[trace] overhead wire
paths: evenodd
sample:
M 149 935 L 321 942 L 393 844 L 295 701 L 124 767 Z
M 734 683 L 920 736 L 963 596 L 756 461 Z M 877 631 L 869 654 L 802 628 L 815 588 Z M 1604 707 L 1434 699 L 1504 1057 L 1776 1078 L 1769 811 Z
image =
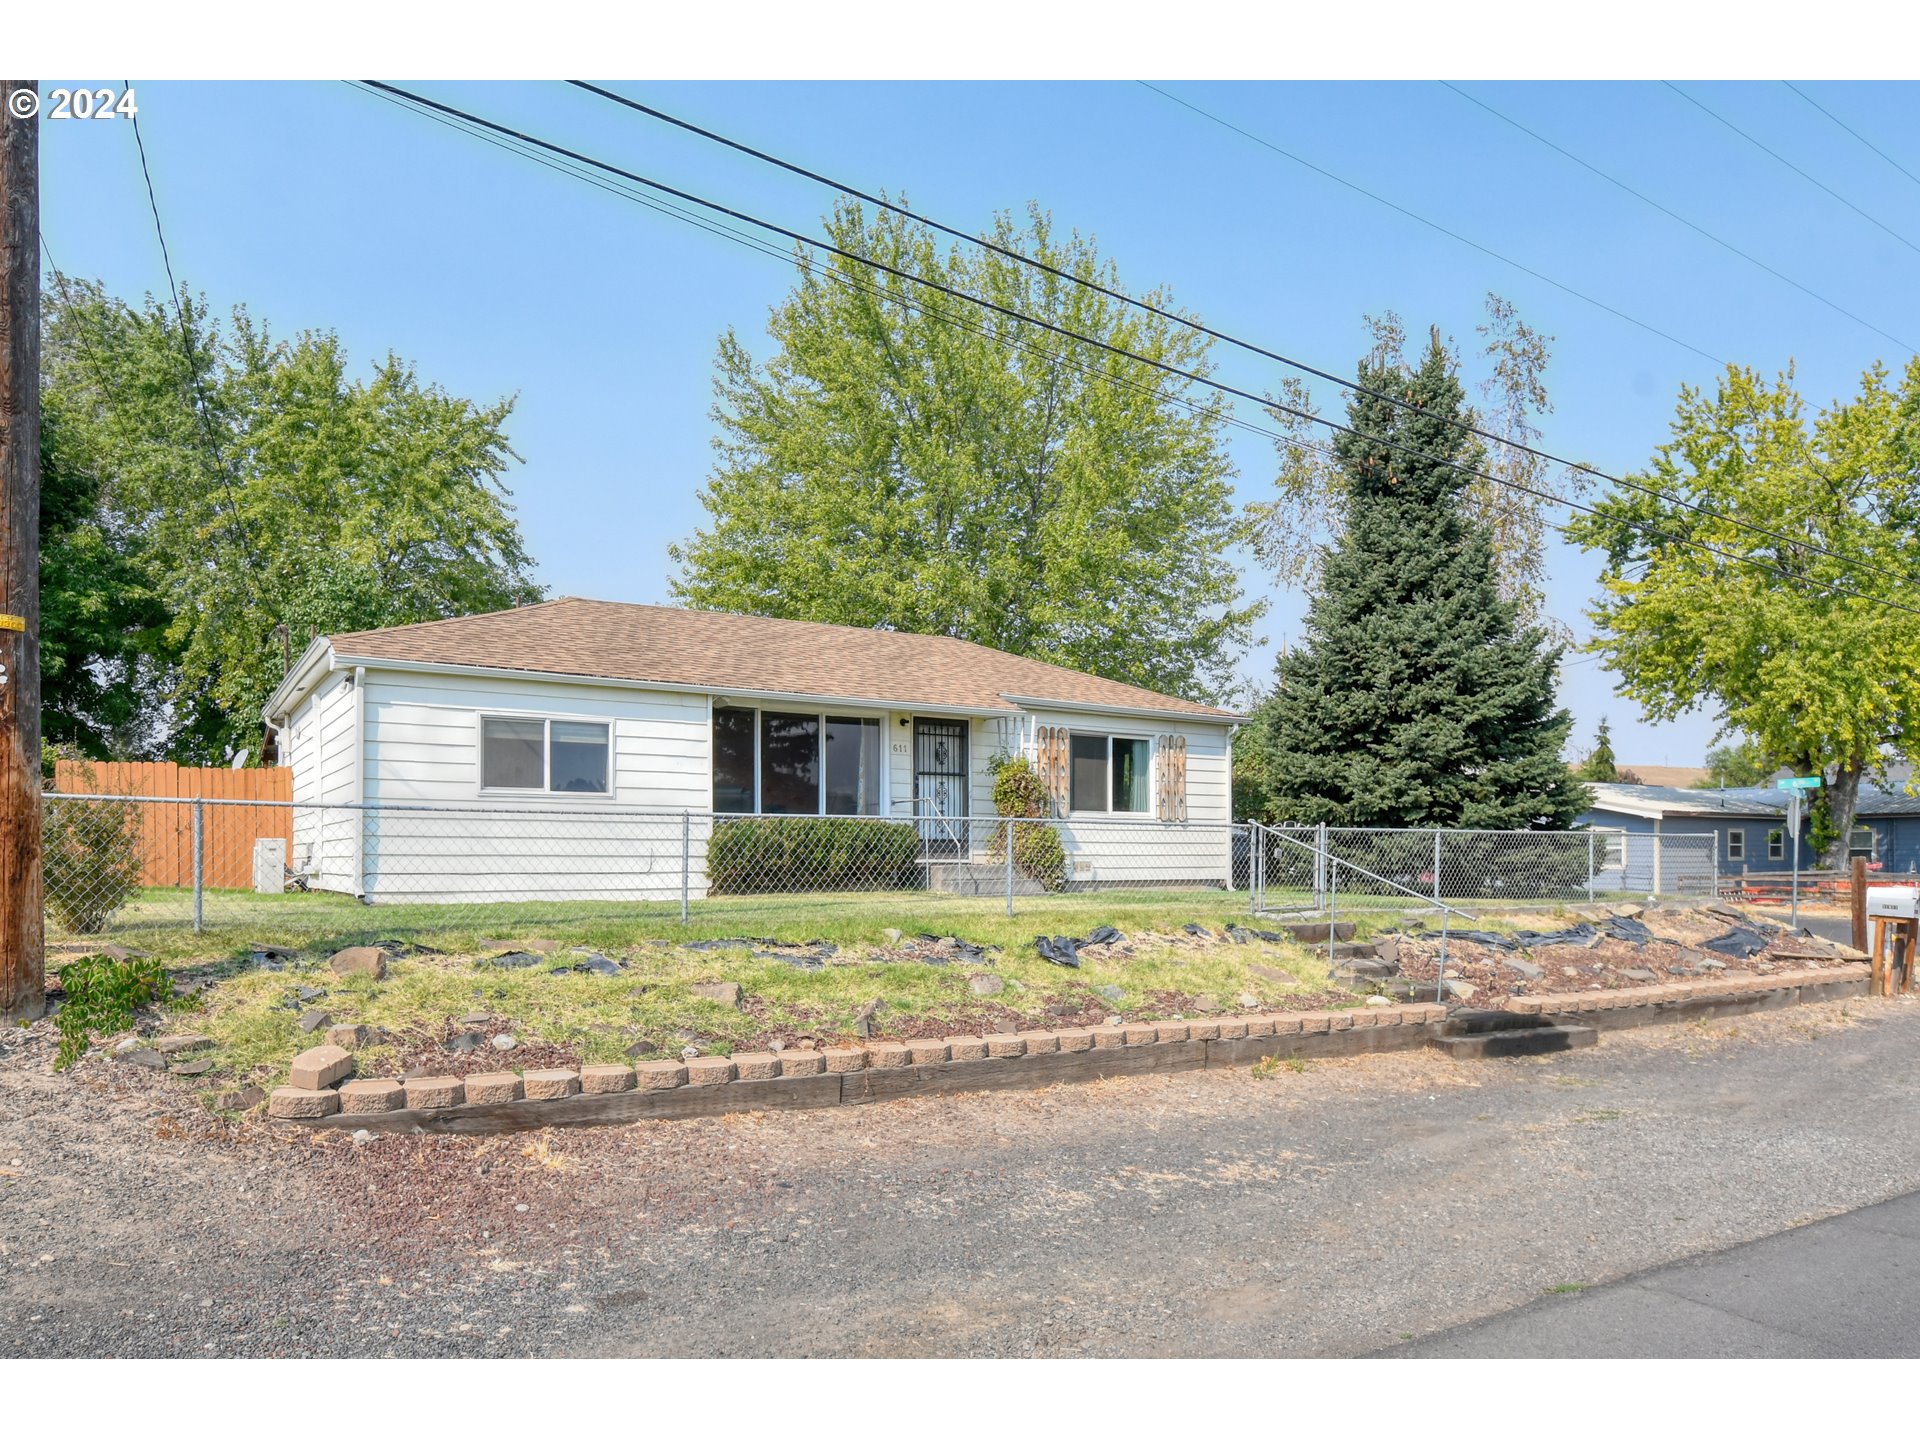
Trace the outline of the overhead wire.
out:
M 1215 390 L 1383 448 L 1417 458 L 1583 513 L 1602 517 L 1599 509 L 1395 441 L 1214 379 L 1209 376 L 1125 348 L 935 281 L 713 200 L 385 82 L 364 81 L 360 84 L 631 181 L 654 191 L 781 236 L 789 240 L 1081 344 Z M 1693 547 L 1732 563 L 1760 569 L 1791 583 L 1812 585 L 1839 596 L 1854 598 L 1920 616 L 1919 610 L 1829 581 L 1797 574 L 1763 560 L 1732 552 L 1693 537 L 1673 534 L 1643 521 L 1626 520 L 1628 527 L 1667 543 Z M 1809 542 L 1788 540 L 1789 544 L 1809 548 Z M 1714 516 L 1737 526 L 1740 521 Z

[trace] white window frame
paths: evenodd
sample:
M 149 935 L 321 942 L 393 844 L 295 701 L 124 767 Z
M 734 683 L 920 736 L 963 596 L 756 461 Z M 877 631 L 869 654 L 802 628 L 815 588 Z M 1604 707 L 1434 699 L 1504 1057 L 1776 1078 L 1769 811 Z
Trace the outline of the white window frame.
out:
M 1745 845 L 1746 835 L 1743 828 L 1735 827 L 1726 831 L 1726 858 L 1730 861 L 1746 861 Z
M 607 716 L 490 710 L 475 713 L 476 794 L 484 798 L 508 798 L 553 800 L 587 803 L 608 803 L 615 800 L 617 789 L 616 752 L 616 720 Z M 540 788 L 489 786 L 485 783 L 485 723 L 490 720 L 521 722 L 538 721 L 543 725 L 542 754 L 542 784 Z M 602 792 L 556 791 L 551 788 L 552 726 L 556 723 L 600 725 L 607 731 L 607 789 Z
M 1787 839 L 1785 829 L 1781 827 L 1768 830 L 1766 838 L 1767 856 L 1768 861 L 1778 861 L 1786 859 Z
M 1158 766 L 1161 762 L 1160 747 L 1154 744 L 1152 735 L 1137 732 L 1076 730 L 1069 727 L 1068 770 L 1068 795 L 1071 802 L 1072 790 L 1072 740 L 1076 738 L 1096 738 L 1106 741 L 1106 776 L 1102 791 L 1107 806 L 1098 810 L 1069 807 L 1069 815 L 1102 816 L 1113 818 L 1154 820 L 1155 814 L 1153 799 Z M 1137 810 L 1112 810 L 1113 743 L 1116 739 L 1146 743 L 1148 750 L 1148 802 L 1145 809 Z
M 1848 841 L 1848 858 L 1865 858 L 1870 862 L 1878 859 L 1879 833 L 1869 824 L 1855 824 L 1849 834 Z M 1866 833 L 1866 847 L 1863 855 L 1857 848 L 1855 838 L 1862 832 Z
M 857 707 L 830 711 L 767 705 L 722 704 L 716 699 L 709 709 L 707 790 L 711 801 L 714 781 L 713 717 L 720 709 L 743 711 L 753 714 L 753 810 L 746 812 L 713 812 L 726 818 L 763 816 L 762 776 L 763 766 L 761 716 L 763 712 L 812 717 L 817 723 L 816 810 L 805 816 L 782 811 L 779 815 L 794 818 L 876 818 L 888 816 L 893 778 L 893 759 L 890 752 L 887 713 L 869 713 Z M 882 768 L 877 809 L 870 816 L 862 812 L 851 815 L 830 815 L 825 810 L 827 779 L 825 756 L 826 728 L 829 718 L 877 723 L 881 739 L 880 756 Z

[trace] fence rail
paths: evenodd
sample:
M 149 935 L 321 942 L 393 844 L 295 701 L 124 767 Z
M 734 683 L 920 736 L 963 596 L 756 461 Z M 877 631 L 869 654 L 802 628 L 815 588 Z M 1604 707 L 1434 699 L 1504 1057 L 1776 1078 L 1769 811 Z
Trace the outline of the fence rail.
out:
M 51 793 L 44 797 L 47 923 L 54 938 L 245 927 L 253 939 L 290 931 L 388 935 L 569 921 L 737 916 L 866 905 L 909 894 L 929 903 L 992 906 L 1012 915 L 1066 895 L 1098 895 L 1103 903 L 1162 907 L 1191 900 L 1256 914 L 1356 912 L 1595 898 L 1613 894 L 1711 894 L 1715 884 L 1713 837 L 1521 832 L 1354 830 L 1082 816 L 1046 820 L 916 813 L 888 816 L 746 816 L 586 804 L 319 804 L 266 799 Z

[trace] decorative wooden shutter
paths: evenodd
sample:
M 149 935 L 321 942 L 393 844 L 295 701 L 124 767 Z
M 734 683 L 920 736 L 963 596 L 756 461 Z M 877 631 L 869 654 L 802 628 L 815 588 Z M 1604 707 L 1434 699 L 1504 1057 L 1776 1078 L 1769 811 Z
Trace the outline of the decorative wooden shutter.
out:
M 1156 816 L 1164 822 L 1184 822 L 1187 818 L 1186 773 L 1186 754 L 1185 737 L 1177 735 L 1163 734 L 1156 738 L 1160 754 L 1156 780 Z
M 1065 726 L 1042 726 L 1036 728 L 1036 770 L 1049 799 L 1053 815 L 1065 815 L 1069 807 L 1070 777 L 1068 731 Z

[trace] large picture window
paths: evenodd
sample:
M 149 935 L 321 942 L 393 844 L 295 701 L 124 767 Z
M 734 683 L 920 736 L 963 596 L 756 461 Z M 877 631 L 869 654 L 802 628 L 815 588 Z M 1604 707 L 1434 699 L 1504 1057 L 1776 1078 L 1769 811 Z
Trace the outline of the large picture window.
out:
M 883 724 L 877 719 L 716 706 L 713 715 L 713 767 L 714 809 L 720 813 L 755 813 L 779 815 L 877 815 L 883 812 L 886 778 Z
M 610 727 L 607 723 L 489 716 L 481 720 L 481 783 L 483 789 L 602 795 L 610 794 Z
M 1070 804 L 1074 812 L 1146 814 L 1151 810 L 1151 742 L 1147 739 L 1073 733 L 1069 740 Z

